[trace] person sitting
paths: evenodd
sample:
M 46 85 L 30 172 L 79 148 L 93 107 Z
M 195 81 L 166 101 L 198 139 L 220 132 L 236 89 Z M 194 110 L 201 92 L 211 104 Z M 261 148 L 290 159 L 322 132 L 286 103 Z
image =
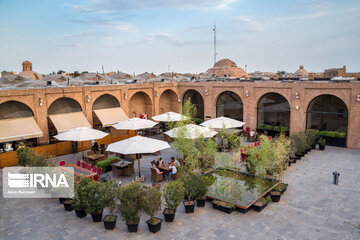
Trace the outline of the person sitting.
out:
M 99 152 L 99 147 L 97 142 L 94 142 L 93 147 L 92 145 L 92 149 L 94 152 L 95 154 L 98 150 Z
M 170 167 L 171 171 L 169 174 L 169 178 L 171 179 L 171 176 L 174 175 L 176 176 L 177 172 L 176 164 L 174 163 L 170 163 L 169 169 Z
M 180 164 L 178 160 L 177 160 L 173 157 L 171 157 L 171 162 L 169 163 L 174 163 L 177 165 L 175 166 L 180 166 Z
M 156 165 L 155 161 L 153 160 L 151 163 L 153 170 L 154 168 L 157 174 L 161 174 L 163 172 L 159 170 Z M 163 174 L 163 179 L 165 179 L 165 174 Z
M 157 168 L 158 166 L 162 166 L 163 164 L 162 157 L 159 157 L 156 163 Z

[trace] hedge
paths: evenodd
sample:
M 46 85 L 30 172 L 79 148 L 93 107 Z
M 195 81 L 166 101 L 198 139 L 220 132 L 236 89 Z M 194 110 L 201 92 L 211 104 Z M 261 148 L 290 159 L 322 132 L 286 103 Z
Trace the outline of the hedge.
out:
M 113 158 L 106 159 L 98 162 L 96 165 L 99 169 L 99 167 L 102 168 L 103 173 L 109 165 L 110 166 L 113 162 L 117 162 L 122 160 L 121 159 L 117 157 L 113 157 Z M 114 161 L 115 160 L 117 161 Z

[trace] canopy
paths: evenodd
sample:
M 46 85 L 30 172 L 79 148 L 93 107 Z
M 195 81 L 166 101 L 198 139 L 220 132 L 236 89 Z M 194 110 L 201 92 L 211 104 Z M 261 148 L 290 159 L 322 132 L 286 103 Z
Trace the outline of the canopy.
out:
M 126 120 L 129 118 L 128 117 L 120 106 L 116 108 L 109 108 L 94 110 L 94 112 L 99 119 L 103 126 L 104 127 L 108 127 L 113 125 L 121 121 Z
M 187 139 L 194 139 L 202 137 L 206 138 L 210 138 L 216 135 L 217 133 L 218 132 L 214 131 L 209 128 L 193 124 L 190 124 L 175 128 L 174 128 L 164 133 L 166 134 L 172 138 L 183 137 Z
M 4 142 L 20 140 L 32 138 L 42 137 L 43 136 L 43 132 L 42 131 L 36 122 L 35 118 L 33 117 L 26 117 L 24 118 L 20 118 L 6 119 L 0 120 L 0 142 Z
M 202 126 L 206 127 L 219 129 L 226 128 L 226 129 L 231 128 L 235 128 L 242 127 L 245 123 L 238 120 L 233 119 L 225 117 L 219 117 L 214 119 L 208 120 L 200 124 Z
M 54 136 L 57 139 L 61 141 L 86 141 L 104 138 L 104 137 L 108 135 L 109 134 L 98 130 L 97 130 L 87 127 L 78 127 L 80 128 L 75 128 Z
M 116 123 L 118 124 L 113 125 L 113 127 L 119 130 L 136 130 L 150 128 L 154 127 L 157 123 L 153 121 L 145 119 L 136 118 L 133 118 L 126 120 Z
M 148 153 L 152 153 L 165 149 L 170 148 L 170 146 L 167 142 L 155 139 L 138 136 L 137 136 L 130 138 L 110 144 L 108 146 L 106 150 L 106 151 L 118 153 L 123 154 L 133 154 Z M 138 165 L 139 177 L 141 176 L 140 171 L 140 160 L 138 155 Z
M 88 121 L 82 112 L 74 112 L 70 113 L 66 113 L 49 115 L 49 117 L 52 122 L 57 130 L 58 134 L 74 128 L 83 127 L 91 127 L 90 123 Z
M 151 118 L 155 120 L 155 121 L 164 122 L 170 122 L 177 121 L 186 120 L 189 118 L 184 115 L 178 113 L 172 112 L 167 112 L 153 117 Z

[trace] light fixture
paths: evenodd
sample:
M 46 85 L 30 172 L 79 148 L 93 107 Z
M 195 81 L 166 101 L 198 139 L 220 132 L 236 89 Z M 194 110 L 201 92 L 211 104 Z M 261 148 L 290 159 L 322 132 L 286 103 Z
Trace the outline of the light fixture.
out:
M 179 103 L 182 101 L 178 98 L 177 102 L 178 100 L 178 104 Z
M 86 95 L 86 102 L 89 103 L 90 101 L 90 96 L 88 95 Z
M 209 93 L 207 89 L 205 89 L 205 95 L 209 95 Z
M 41 98 L 39 98 L 39 106 L 42 107 L 43 105 L 43 99 Z
M 155 91 L 155 95 L 157 98 L 158 95 L 158 91 Z
M 299 99 L 299 93 L 297 91 L 295 94 L 296 99 Z
M 246 93 L 246 97 L 249 97 L 249 91 L 244 92 Z
M 360 94 L 358 94 L 357 97 L 357 102 L 360 102 Z
M 299 106 L 297 104 L 295 108 L 297 111 L 299 108 Z
M 127 92 L 124 92 L 124 99 L 127 99 L 128 95 Z

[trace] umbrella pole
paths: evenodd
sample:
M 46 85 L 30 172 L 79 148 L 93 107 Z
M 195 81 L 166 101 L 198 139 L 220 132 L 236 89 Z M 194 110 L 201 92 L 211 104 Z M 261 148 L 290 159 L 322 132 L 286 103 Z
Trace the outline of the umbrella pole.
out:
M 140 154 L 138 154 L 138 165 L 139 179 L 141 177 L 140 166 Z
M 83 145 L 83 141 L 81 141 L 82 145 L 81 143 L 82 147 L 81 146 L 82 153 L 82 160 L 84 160 L 84 152 Z

